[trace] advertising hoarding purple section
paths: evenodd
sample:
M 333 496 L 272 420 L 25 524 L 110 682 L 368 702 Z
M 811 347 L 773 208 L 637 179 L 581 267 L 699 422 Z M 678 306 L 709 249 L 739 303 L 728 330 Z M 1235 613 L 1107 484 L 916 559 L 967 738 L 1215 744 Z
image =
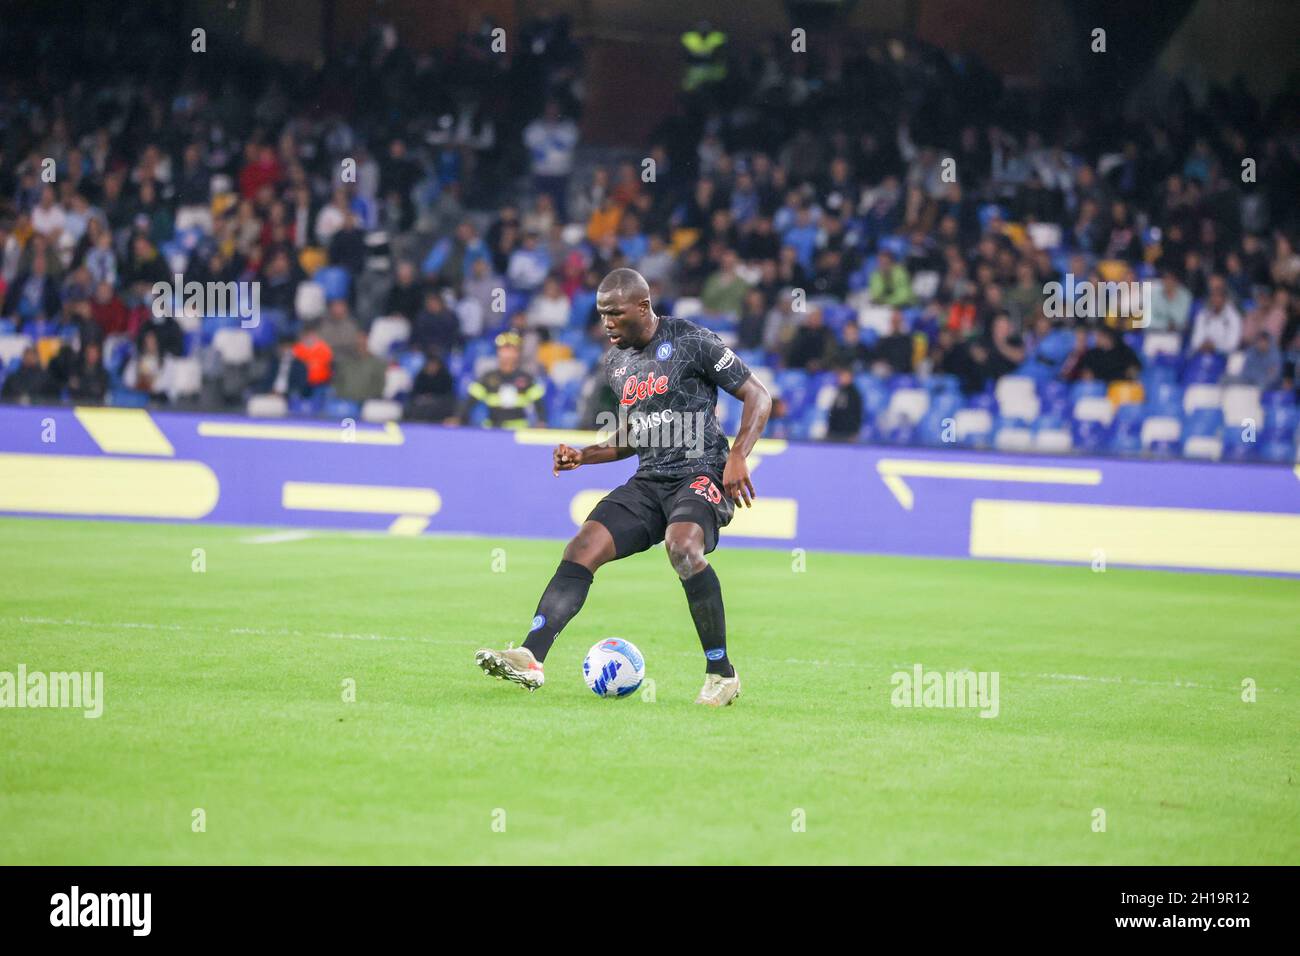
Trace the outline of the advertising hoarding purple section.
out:
M 579 469 L 554 478 L 550 450 L 558 440 L 580 443 L 591 437 L 532 430 L 517 433 L 411 425 L 256 420 L 230 416 L 110 409 L 0 408 L 0 513 L 205 521 L 247 525 L 374 530 L 402 534 L 449 532 L 567 539 L 600 496 L 633 474 L 635 460 Z M 723 537 L 729 545 L 945 557 L 981 557 L 1300 575 L 1300 469 L 1283 466 L 1008 455 L 961 450 L 789 443 L 763 440 L 750 461 L 759 497 L 754 510 L 741 509 Z

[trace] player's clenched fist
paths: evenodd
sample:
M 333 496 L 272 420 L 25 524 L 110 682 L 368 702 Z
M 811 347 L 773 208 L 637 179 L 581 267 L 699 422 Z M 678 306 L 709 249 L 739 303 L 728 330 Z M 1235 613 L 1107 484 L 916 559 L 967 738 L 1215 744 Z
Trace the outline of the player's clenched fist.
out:
M 553 474 L 557 475 L 562 471 L 576 469 L 581 463 L 581 451 L 564 444 L 560 444 L 555 447 L 553 454 Z

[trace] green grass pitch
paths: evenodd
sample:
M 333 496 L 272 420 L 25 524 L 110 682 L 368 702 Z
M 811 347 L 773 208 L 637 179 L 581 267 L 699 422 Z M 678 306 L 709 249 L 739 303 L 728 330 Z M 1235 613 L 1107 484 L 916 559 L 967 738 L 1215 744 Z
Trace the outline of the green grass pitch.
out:
M 704 666 L 682 593 L 661 549 L 601 569 L 585 609 L 561 637 L 547 663 L 548 685 L 534 694 L 485 677 L 472 665 L 475 648 L 521 639 L 562 548 L 558 542 L 316 533 L 304 539 L 256 543 L 258 528 L 4 519 L 0 524 L 0 671 L 103 671 L 106 706 L 99 720 L 72 710 L 0 709 L 0 863 L 897 864 L 995 863 L 1180 864 L 1300 864 L 1299 585 L 1291 580 L 811 553 L 798 573 L 788 551 L 722 549 L 713 556 L 727 599 L 730 649 L 745 682 L 741 701 L 722 712 L 693 706 Z M 1000 713 L 892 707 L 890 675 L 919 662 L 927 669 L 1000 672 Z M 598 700 L 581 682 L 580 661 L 592 642 L 609 635 L 628 637 L 645 652 L 657 699 Z M 1242 701 L 1243 679 L 1256 682 L 1257 700 Z M 206 831 L 193 832 L 193 810 L 203 809 Z M 205 572 L 194 572 L 194 548 L 204 548 Z M 344 702 L 344 681 L 355 681 L 356 702 Z M 1105 811 L 1105 832 L 1094 832 L 1095 809 Z

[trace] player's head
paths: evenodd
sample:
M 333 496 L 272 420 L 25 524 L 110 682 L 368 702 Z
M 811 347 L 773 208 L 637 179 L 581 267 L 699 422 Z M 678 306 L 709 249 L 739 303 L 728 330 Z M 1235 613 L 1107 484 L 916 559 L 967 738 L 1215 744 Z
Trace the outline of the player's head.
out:
M 648 340 L 652 331 L 653 312 L 651 307 L 649 286 L 644 277 L 633 269 L 620 268 L 608 273 L 597 289 L 597 310 L 604 329 L 613 345 L 620 348 L 641 346 Z

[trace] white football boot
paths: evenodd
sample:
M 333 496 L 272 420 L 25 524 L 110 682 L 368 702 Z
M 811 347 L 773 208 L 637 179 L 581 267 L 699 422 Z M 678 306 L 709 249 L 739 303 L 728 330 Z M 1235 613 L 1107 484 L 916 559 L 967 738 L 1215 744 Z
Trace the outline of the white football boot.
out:
M 695 704 L 702 704 L 707 706 L 720 707 L 731 705 L 739 696 L 741 687 L 738 673 L 733 670 L 733 676 L 728 678 L 715 674 L 708 674 L 702 689 L 695 700 Z
M 544 681 L 543 665 L 536 660 L 531 650 L 523 647 L 517 649 L 508 644 L 505 650 L 499 651 L 488 649 L 481 649 L 476 652 L 475 659 L 478 666 L 482 668 L 487 676 L 514 682 L 532 691 L 543 685 Z

